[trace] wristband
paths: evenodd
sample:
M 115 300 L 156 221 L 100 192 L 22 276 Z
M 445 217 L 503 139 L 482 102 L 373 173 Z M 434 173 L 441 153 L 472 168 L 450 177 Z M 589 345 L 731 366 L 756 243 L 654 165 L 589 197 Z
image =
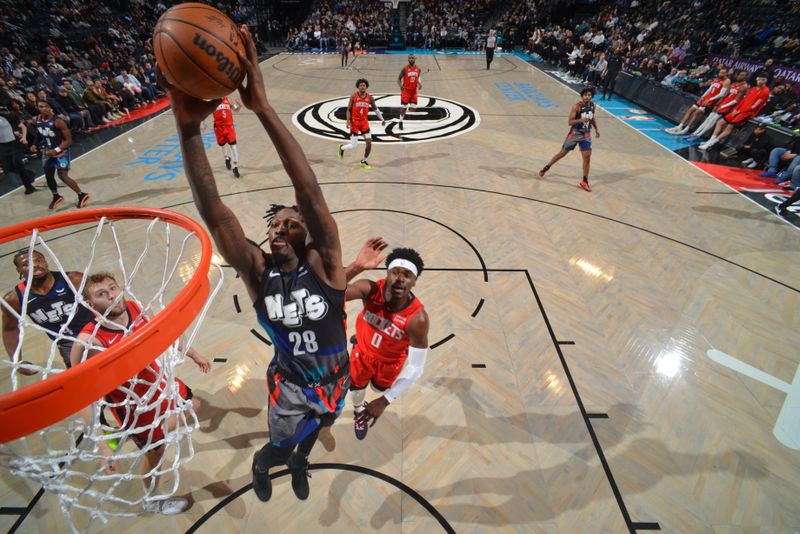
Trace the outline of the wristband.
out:
M 57 154 L 60 153 L 61 153 L 61 148 L 59 147 L 55 147 L 54 150 Z

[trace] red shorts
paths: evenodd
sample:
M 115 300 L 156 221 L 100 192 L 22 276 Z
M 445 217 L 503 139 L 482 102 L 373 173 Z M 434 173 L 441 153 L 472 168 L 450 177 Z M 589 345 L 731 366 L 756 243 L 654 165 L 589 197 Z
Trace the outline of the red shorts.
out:
M 368 120 L 351 120 L 350 131 L 353 134 L 357 135 L 361 135 L 369 133 L 370 129 Z
M 144 448 L 148 443 L 153 444 L 163 439 L 164 435 L 162 426 L 166 420 L 162 419 L 162 425 L 145 428 L 152 424 L 157 417 L 162 417 L 167 410 L 174 407 L 174 403 L 164 399 L 158 409 L 154 408 L 146 412 L 140 413 L 136 416 L 136 404 L 132 402 L 130 404 L 113 406 L 111 410 L 120 426 L 133 431 L 128 436 L 140 449 Z M 193 396 L 192 390 L 176 377 L 180 395 L 183 399 L 190 400 Z M 144 428 L 139 432 L 135 432 L 139 428 Z
M 391 387 L 404 366 L 406 359 L 388 360 L 383 360 L 369 353 L 362 352 L 356 344 L 352 351 L 350 359 L 351 389 L 362 389 L 367 386 L 370 382 L 378 389 L 383 390 Z
M 214 128 L 214 132 L 216 137 L 217 143 L 221 146 L 227 144 L 237 144 L 235 128 L 232 126 L 223 126 L 225 127 Z
M 401 105 L 406 105 L 410 103 L 416 105 L 418 101 L 418 94 L 416 90 L 410 91 L 403 90 L 401 94 Z
M 749 119 L 753 117 L 753 114 L 749 112 L 741 112 L 735 115 L 733 110 L 724 116 L 724 120 L 728 123 L 736 126 L 740 126 L 745 124 Z
M 694 105 L 698 108 L 707 108 L 712 103 L 704 99 L 700 99 Z

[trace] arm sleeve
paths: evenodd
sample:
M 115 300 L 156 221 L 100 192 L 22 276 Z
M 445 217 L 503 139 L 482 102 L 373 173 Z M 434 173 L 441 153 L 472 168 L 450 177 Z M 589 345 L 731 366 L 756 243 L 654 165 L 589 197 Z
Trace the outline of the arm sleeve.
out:
M 420 378 L 423 372 L 428 348 L 423 348 L 409 347 L 408 356 L 403 368 L 391 387 L 383 394 L 389 403 L 393 402 L 401 395 L 410 388 L 412 384 Z
M 713 102 L 722 99 L 728 92 L 728 88 L 722 88 L 720 92 L 715 96 L 713 98 L 709 99 L 709 102 Z

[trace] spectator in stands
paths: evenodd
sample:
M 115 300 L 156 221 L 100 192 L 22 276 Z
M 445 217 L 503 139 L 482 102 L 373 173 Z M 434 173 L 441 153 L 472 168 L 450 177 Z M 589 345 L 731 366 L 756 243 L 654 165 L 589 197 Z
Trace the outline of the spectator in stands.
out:
M 761 177 L 770 178 L 775 178 L 775 183 L 794 190 L 800 188 L 800 155 L 794 150 L 779 147 L 774 149 L 770 152 L 769 159 L 769 166 L 767 171 L 760 174 Z M 780 169 L 785 166 L 785 170 Z
M 742 165 L 751 169 L 764 165 L 768 159 L 772 148 L 767 138 L 765 125 L 760 124 L 755 127 L 753 132 L 745 143 L 741 148 L 741 155 L 746 158 L 742 161 Z

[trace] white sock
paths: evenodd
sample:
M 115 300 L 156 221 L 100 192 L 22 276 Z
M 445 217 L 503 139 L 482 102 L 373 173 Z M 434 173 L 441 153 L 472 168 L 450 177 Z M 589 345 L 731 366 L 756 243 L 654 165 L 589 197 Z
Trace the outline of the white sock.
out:
M 710 139 L 708 140 L 706 144 L 709 146 L 711 146 L 717 142 L 718 140 L 717 136 L 716 135 L 712 135 Z
M 230 147 L 232 154 L 232 162 L 234 167 L 238 167 L 238 150 L 236 145 L 230 145 Z
M 224 145 L 220 147 L 222 152 L 225 159 L 229 159 L 228 145 Z
M 357 136 L 353 135 L 352 135 L 350 139 L 350 143 L 346 144 L 342 146 L 342 150 L 351 150 L 356 148 L 358 144 Z
M 356 413 L 358 413 L 364 410 L 363 401 L 364 403 L 365 397 L 366 389 L 362 389 L 360 390 L 354 390 L 349 392 L 348 394 L 350 401 L 353 405 Z

